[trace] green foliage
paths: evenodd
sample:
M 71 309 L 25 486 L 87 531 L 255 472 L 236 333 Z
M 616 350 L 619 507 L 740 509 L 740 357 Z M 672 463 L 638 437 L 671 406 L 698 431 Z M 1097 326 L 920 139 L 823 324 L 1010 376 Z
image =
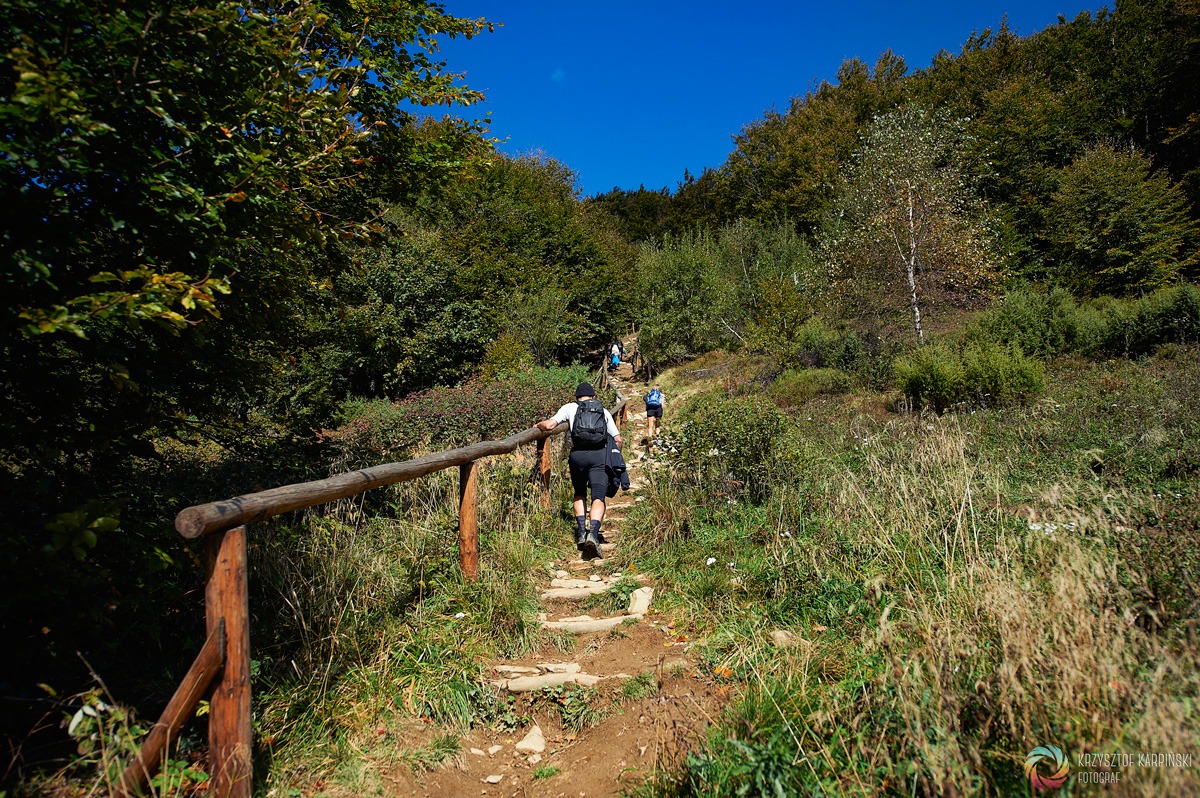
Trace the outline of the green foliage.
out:
M 1136 150 L 1118 150 L 1104 144 L 1089 148 L 1062 171 L 1049 211 L 1052 219 L 1050 237 L 1057 260 L 1057 276 L 1082 295 L 1131 295 L 1153 290 L 1171 282 L 1178 274 L 1192 274 L 1200 262 L 1200 227 L 1187 213 L 1187 201 L 1182 189 L 1163 172 L 1152 172 L 1149 158 Z
M 908 69 L 903 60 L 888 50 L 878 58 L 873 71 L 859 59 L 848 60 L 839 67 L 837 86 L 825 82 L 805 96 L 794 98 L 786 112 L 770 111 L 735 137 L 736 146 L 722 170 L 725 180 L 724 190 L 738 217 L 770 222 L 789 218 L 802 232 L 811 233 L 818 229 L 833 204 L 833 192 L 840 169 L 848 161 L 859 130 L 873 115 L 887 111 L 903 97 L 903 76 Z
M 812 369 L 788 370 L 773 382 L 768 390 L 770 397 L 782 407 L 797 406 L 817 395 L 843 394 L 850 392 L 855 385 L 855 380 L 848 374 L 842 370 L 818 368 Z
M 992 344 L 969 345 L 962 353 L 942 345 L 931 345 L 920 348 L 896 361 L 895 368 L 899 388 L 916 409 L 929 407 L 939 413 L 962 404 L 980 407 L 997 406 L 1028 401 L 1039 394 L 1043 387 L 1043 369 L 1039 362 L 1023 355 L 1018 348 Z
M 545 686 L 535 698 L 538 704 L 554 709 L 559 715 L 563 728 L 571 732 L 578 732 L 585 728 L 596 725 L 605 717 L 605 710 L 597 705 L 598 693 L 594 688 L 587 688 L 573 683 Z
M 28 2 L 7 3 L 1 48 L 4 60 L 0 122 L 6 131 L 0 194 L 15 211 L 0 241 L 0 255 L 9 301 L 6 328 L 19 310 L 29 335 L 60 330 L 81 334 L 97 320 L 111 317 L 133 323 L 152 318 L 181 327 L 196 308 L 214 315 L 237 274 L 247 290 L 259 287 L 263 259 L 290 261 L 303 275 L 304 260 L 295 257 L 307 242 L 366 232 L 367 217 L 328 213 L 343 184 L 357 180 L 371 142 L 410 126 L 411 115 L 397 106 L 401 102 L 471 103 L 481 95 L 455 84 L 456 75 L 442 74 L 434 36 L 472 36 L 488 26 L 484 21 L 459 19 L 422 0 L 354 7 L 307 1 L 266 15 L 223 0 L 182 8 L 140 3 L 121 7 L 62 0 L 51 6 Z
M 435 196 L 424 211 L 438 228 L 457 265 L 452 281 L 464 297 L 487 298 L 491 330 L 508 332 L 526 342 L 538 363 L 569 362 L 600 346 L 622 328 L 628 312 L 632 284 L 625 275 L 633 254 L 630 245 L 605 226 L 608 217 L 580 203 L 574 173 L 565 165 L 551 159 L 529 156 L 497 159 L 468 179 Z
M 1135 357 L 1150 353 L 1162 345 L 1170 343 L 1181 344 L 1200 340 L 1200 290 L 1190 284 L 1161 290 L 1140 299 L 1124 302 L 1110 302 L 1100 305 L 1096 312 L 1100 318 L 1093 350 L 1100 355 Z
M 680 415 L 679 422 L 670 429 L 673 462 L 694 480 L 696 486 L 711 495 L 760 497 L 769 481 L 776 454 L 776 447 L 784 428 L 784 414 L 770 400 L 761 395 L 730 399 L 714 395 L 705 395 L 691 401 Z
M 535 780 L 545 780 L 551 778 L 560 772 L 560 767 L 549 765 L 540 765 L 533 770 L 532 775 Z
M 337 449 L 356 463 L 401 459 L 420 448 L 438 449 L 503 438 L 530 427 L 553 414 L 561 405 L 572 399 L 575 385 L 591 376 L 587 367 L 578 367 L 499 374 L 496 380 L 473 379 L 458 388 L 438 388 L 413 394 L 397 402 L 382 400 L 349 402 L 342 409 L 342 425 L 326 437 Z
M 987 215 L 961 165 L 961 152 L 969 136 L 964 122 L 911 103 L 874 119 L 864 130 L 850 168 L 839 185 L 836 211 L 823 231 L 822 246 L 834 264 L 851 315 L 863 318 L 883 312 L 871 325 L 875 332 L 908 313 L 908 327 L 921 343 L 931 307 L 955 302 L 989 286 L 996 279 L 997 261 L 990 239 Z
M 1015 345 L 1023 352 L 1033 356 L 1046 357 L 1068 351 L 1085 349 L 1090 337 L 1086 328 L 1081 327 L 1082 321 L 1076 301 L 1066 289 L 1056 287 L 1049 290 L 1039 290 L 1033 285 L 1022 285 L 1010 290 L 970 322 L 966 331 L 967 340 L 983 340 Z
M 621 688 L 621 696 L 623 700 L 634 701 L 642 700 L 658 692 L 660 686 L 654 674 L 650 673 L 641 673 L 629 679 L 623 680 Z
M 811 254 L 806 243 L 787 225 L 759 225 L 734 223 L 713 232 L 703 231 L 665 238 L 662 243 L 643 248 L 638 264 L 638 295 L 643 302 L 638 314 L 640 351 L 658 368 L 719 348 L 733 349 L 745 345 L 754 350 L 787 356 L 804 342 L 796 340 L 808 318 L 824 308 L 821 300 L 828 287 L 827 274 Z
M 965 337 L 967 341 L 989 341 L 1018 347 L 1024 352 L 1044 357 L 1070 352 L 1101 357 L 1143 356 L 1166 344 L 1182 344 L 1196 341 L 1200 333 L 1200 292 L 1194 286 L 1184 285 L 1159 290 L 1139 299 L 1121 300 L 1103 299 L 1080 305 L 1065 290 L 1058 288 L 1042 291 L 1026 286 L 1013 289 L 996 304 L 987 309 L 969 325 Z

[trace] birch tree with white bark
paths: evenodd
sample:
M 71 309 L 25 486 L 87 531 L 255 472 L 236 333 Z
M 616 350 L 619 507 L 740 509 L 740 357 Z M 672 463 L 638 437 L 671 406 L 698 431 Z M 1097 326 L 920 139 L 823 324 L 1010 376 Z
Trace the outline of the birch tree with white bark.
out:
M 918 343 L 924 343 L 928 306 L 933 299 L 955 301 L 990 284 L 997 278 L 998 260 L 993 251 L 984 206 L 975 193 L 958 156 L 965 137 L 963 122 L 911 103 L 875 118 L 865 131 L 841 182 L 836 214 L 826 229 L 823 244 L 838 283 L 861 310 L 878 315 L 907 315 Z

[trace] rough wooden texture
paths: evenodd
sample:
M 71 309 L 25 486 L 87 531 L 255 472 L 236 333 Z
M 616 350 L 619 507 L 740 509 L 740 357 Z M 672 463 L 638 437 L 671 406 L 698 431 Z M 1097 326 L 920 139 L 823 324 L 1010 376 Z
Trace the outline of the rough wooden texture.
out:
M 547 510 L 551 504 L 551 494 L 550 490 L 551 480 L 551 447 L 547 439 L 542 439 L 537 442 L 538 466 L 541 506 Z
M 459 497 L 459 548 L 461 569 L 465 578 L 472 580 L 478 578 L 479 568 L 478 556 L 479 550 L 477 510 L 478 499 L 477 476 L 477 463 L 473 461 L 459 467 L 460 474 Z
M 283 486 L 226 500 L 186 508 L 176 516 L 175 527 L 185 538 L 197 538 L 207 534 L 287 512 L 338 500 L 378 487 L 412 480 L 430 473 L 470 462 L 484 457 L 510 453 L 519 447 L 565 432 L 568 425 L 564 422 L 552 431 L 532 428 L 499 441 L 487 441 L 398 463 L 391 463 L 341 474 L 326 479 Z
M 225 664 L 211 697 L 209 716 L 209 760 L 212 782 L 211 795 L 221 798 L 250 798 L 252 782 L 251 751 L 252 747 L 249 628 L 246 527 L 237 527 L 212 536 L 207 540 L 208 568 L 206 587 L 206 619 L 208 635 L 212 637 L 223 625 L 226 636 Z
M 211 633 L 157 722 L 151 729 L 136 758 L 124 771 L 116 793 L 121 796 L 131 796 L 141 792 L 159 768 L 164 756 L 177 736 L 180 729 L 214 679 L 224 663 L 226 644 L 224 621 L 220 621 L 214 633 Z

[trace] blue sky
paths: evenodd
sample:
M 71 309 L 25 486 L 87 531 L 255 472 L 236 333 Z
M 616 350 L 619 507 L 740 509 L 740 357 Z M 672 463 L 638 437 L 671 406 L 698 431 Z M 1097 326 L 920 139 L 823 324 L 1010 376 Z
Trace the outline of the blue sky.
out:
M 479 0 L 445 0 L 446 11 L 458 16 L 483 17 L 503 25 L 493 34 L 446 43 L 441 52 L 450 71 L 466 72 L 465 84 L 485 92 L 488 101 L 465 111 L 472 118 L 491 111 L 491 131 L 507 154 L 538 152 L 571 166 L 584 196 L 619 187 L 675 188 L 686 168 L 696 175 L 706 166 L 718 167 L 733 149 L 732 136 L 772 107 L 781 109 L 824 79 L 832 82 L 842 61 L 857 56 L 871 66 L 888 47 L 904 58 L 910 70 L 927 67 L 938 50 L 958 51 L 972 32 L 997 27 L 1007 13 L 1009 27 L 1022 36 L 1103 5 L 1070 0 L 916 0 L 906 3 L 853 0 L 826 3 L 647 0 L 508 0 L 502 3 Z

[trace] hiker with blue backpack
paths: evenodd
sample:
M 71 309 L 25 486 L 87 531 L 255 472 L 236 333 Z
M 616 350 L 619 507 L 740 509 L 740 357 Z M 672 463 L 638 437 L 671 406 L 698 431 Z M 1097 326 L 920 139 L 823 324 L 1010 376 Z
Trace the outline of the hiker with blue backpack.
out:
M 596 397 L 594 386 L 585 382 L 576 387 L 576 401 L 564 405 L 551 417 L 535 425 L 542 430 L 554 430 L 562 421 L 569 424 L 572 447 L 568 462 L 574 494 L 573 507 L 577 528 L 574 536 L 582 559 L 589 560 L 601 557 L 600 545 L 602 538 L 600 530 L 605 514 L 605 500 L 609 485 L 609 440 L 619 449 L 622 444 L 621 434 L 611 414 Z M 589 489 L 591 496 L 590 507 L 585 507 Z
M 664 403 L 664 397 L 660 388 L 654 385 L 645 396 L 647 423 L 647 440 L 653 441 L 659 422 L 663 415 Z

